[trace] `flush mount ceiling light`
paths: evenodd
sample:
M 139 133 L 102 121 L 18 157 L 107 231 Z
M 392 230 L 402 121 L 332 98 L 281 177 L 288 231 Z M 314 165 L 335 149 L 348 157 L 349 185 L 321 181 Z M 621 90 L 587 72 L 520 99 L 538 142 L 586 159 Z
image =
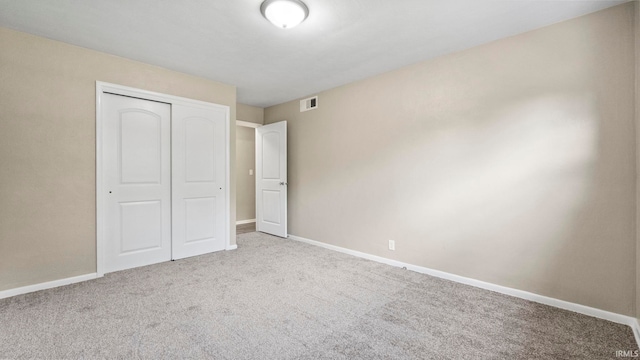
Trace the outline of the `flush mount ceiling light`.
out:
M 305 20 L 308 15 L 309 11 L 306 5 L 302 1 L 296 0 L 265 0 L 262 4 L 260 8 L 264 17 L 276 26 L 285 29 L 289 29 L 298 25 Z

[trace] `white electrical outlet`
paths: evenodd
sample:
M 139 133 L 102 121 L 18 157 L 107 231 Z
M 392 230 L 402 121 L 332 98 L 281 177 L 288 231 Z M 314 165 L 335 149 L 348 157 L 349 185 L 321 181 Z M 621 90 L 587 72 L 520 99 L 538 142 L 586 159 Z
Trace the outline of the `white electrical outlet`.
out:
M 395 241 L 393 240 L 389 240 L 389 250 L 393 250 L 394 252 L 395 248 Z
M 250 169 L 249 171 L 249 175 L 253 175 L 253 169 Z

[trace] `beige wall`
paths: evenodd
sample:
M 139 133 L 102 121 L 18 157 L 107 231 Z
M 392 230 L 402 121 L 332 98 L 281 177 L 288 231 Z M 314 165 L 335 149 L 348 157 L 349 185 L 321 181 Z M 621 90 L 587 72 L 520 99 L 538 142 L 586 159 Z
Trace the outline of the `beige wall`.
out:
M 237 112 L 236 119 L 241 121 L 257 123 L 258 124 L 264 124 L 264 109 L 262 108 L 248 105 L 239 103 L 237 103 Z
M 629 3 L 587 16 L 428 61 L 320 93 L 318 110 L 300 113 L 298 100 L 265 109 L 265 123 L 289 120 L 289 233 L 355 250 L 631 316 L 635 305 L 635 177 L 633 4 Z M 396 240 L 396 251 L 388 251 L 388 239 Z
M 640 208 L 640 175 L 637 173 L 640 172 L 640 2 L 634 2 L 635 8 L 635 19 L 634 23 L 635 35 L 635 67 L 636 71 L 635 76 L 635 108 L 636 142 L 636 197 L 637 201 L 636 212 L 636 231 L 637 235 L 636 242 L 636 316 L 640 321 L 640 211 L 637 210 Z
M 236 215 L 237 221 L 255 219 L 255 133 L 255 128 L 237 126 L 236 141 L 236 154 L 237 184 L 236 188 L 237 194 L 237 206 Z M 249 170 L 253 170 L 253 174 L 249 174 Z
M 95 198 L 95 84 L 97 80 L 231 106 L 231 119 L 235 119 L 236 96 L 235 87 L 226 85 L 27 34 L 0 28 L 0 290 L 96 272 Z M 231 222 L 235 224 L 235 126 L 231 126 Z M 235 226 L 231 237 L 235 243 Z

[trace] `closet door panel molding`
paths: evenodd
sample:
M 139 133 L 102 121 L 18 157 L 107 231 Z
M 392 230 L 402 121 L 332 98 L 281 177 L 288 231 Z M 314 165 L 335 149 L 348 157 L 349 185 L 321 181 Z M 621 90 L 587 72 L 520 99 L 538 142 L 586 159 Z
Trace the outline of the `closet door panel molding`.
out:
M 175 259 L 212 251 L 236 248 L 231 245 L 229 176 L 230 172 L 230 151 L 229 147 L 230 107 L 102 82 L 96 82 L 96 250 L 98 277 L 106 272 L 115 271 L 128 266 L 106 267 L 117 247 L 123 254 L 169 248 L 170 258 Z M 149 101 L 150 107 L 136 106 L 121 112 L 117 128 L 105 118 L 109 97 L 117 97 L 118 101 L 135 100 Z M 118 196 L 124 196 L 116 207 L 113 202 L 114 190 L 108 189 L 118 183 Z M 166 107 L 170 113 L 165 120 L 154 108 Z M 118 148 L 117 162 L 106 161 L 113 153 L 114 146 Z M 164 253 L 151 262 L 165 261 L 168 256 Z M 118 244 L 108 242 L 118 234 L 122 235 Z M 163 235 L 168 232 L 169 244 Z M 121 221 L 113 221 L 117 214 Z

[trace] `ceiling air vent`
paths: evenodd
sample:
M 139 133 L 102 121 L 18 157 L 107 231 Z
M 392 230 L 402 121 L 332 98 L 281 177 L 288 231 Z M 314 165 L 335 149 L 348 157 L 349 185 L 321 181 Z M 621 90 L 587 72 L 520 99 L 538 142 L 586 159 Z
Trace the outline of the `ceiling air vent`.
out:
M 314 96 L 300 101 L 300 112 L 303 112 L 315 109 L 318 107 L 318 96 Z

